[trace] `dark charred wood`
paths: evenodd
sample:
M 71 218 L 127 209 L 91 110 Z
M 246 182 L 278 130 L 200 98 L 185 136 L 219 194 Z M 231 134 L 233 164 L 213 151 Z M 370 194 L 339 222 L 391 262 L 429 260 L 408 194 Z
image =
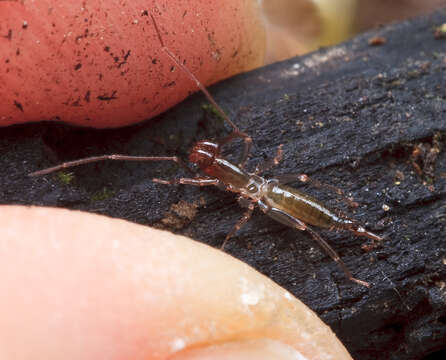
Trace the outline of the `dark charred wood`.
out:
M 254 138 L 254 146 L 249 166 L 273 156 L 279 144 L 284 144 L 284 161 L 266 174 L 306 173 L 320 181 L 340 187 L 360 204 L 356 209 L 348 209 L 332 194 L 316 189 L 303 189 L 361 222 L 369 229 L 386 237 L 376 249 L 361 247 L 362 240 L 347 233 L 321 232 L 322 236 L 336 249 L 356 277 L 374 284 L 369 290 L 347 281 L 335 263 L 316 247 L 309 235 L 285 227 L 256 212 L 251 220 L 227 245 L 228 252 L 251 265 L 293 293 L 318 313 L 334 330 L 356 359 L 415 359 L 444 354 L 446 347 L 446 40 L 434 38 L 435 27 L 446 22 L 446 12 L 440 11 L 433 15 L 386 27 L 357 37 L 346 43 L 240 75 L 210 88 L 217 101 L 240 127 Z M 193 141 L 206 138 L 214 139 L 225 134 L 224 124 L 208 110 L 204 96 L 197 94 L 157 119 L 140 125 L 122 129 L 102 131 L 76 128 L 58 124 L 41 123 L 0 129 L 0 203 L 5 204 L 33 204 L 85 210 L 171 230 L 218 247 L 242 213 L 232 195 L 213 188 L 200 189 L 192 186 L 166 186 L 151 182 L 152 177 L 169 178 L 185 174 L 175 164 L 158 163 L 109 162 L 82 166 L 63 173 L 37 178 L 27 178 L 28 173 L 65 161 L 88 156 L 115 153 L 138 155 L 178 155 L 186 158 Z M 182 216 L 177 206 L 198 208 L 194 218 Z M 374 37 L 386 39 L 380 44 L 370 45 L 368 40 Z M 227 152 L 236 155 L 242 150 L 237 144 Z

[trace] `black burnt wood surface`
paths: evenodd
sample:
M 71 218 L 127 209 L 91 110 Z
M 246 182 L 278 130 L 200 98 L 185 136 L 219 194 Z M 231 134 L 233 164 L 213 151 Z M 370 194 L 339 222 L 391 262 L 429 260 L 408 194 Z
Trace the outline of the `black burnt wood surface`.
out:
M 280 225 L 257 211 L 251 220 L 227 245 L 227 252 L 248 263 L 293 293 L 318 313 L 333 329 L 356 359 L 416 359 L 443 354 L 446 348 L 446 154 L 446 39 L 435 39 L 434 28 L 446 22 L 446 11 L 439 11 L 433 15 L 386 27 L 357 37 L 349 42 L 237 76 L 209 88 L 219 103 L 242 129 L 252 135 L 255 144 L 249 166 L 274 155 L 278 144 L 284 144 L 284 161 L 265 175 L 305 172 L 320 181 L 340 187 L 361 205 L 351 210 L 332 194 L 318 189 L 304 188 L 323 201 L 342 210 L 386 238 L 380 246 L 371 250 L 362 248 L 363 240 L 347 233 L 321 232 L 322 236 L 338 251 L 354 275 L 373 284 L 370 290 L 347 281 L 335 263 L 318 248 L 309 235 Z M 100 131 L 43 123 L 0 129 L 0 203 L 5 204 L 45 205 L 84 210 L 170 230 L 217 247 L 242 214 L 233 194 L 210 188 L 162 185 L 151 182 L 152 177 L 169 178 L 185 174 L 174 164 L 162 163 L 107 162 L 82 166 L 71 170 L 74 176 L 53 174 L 39 178 L 28 178 L 27 173 L 64 161 L 107 153 L 142 155 L 177 154 L 186 158 L 191 145 L 198 139 L 220 137 L 226 132 L 221 120 L 210 111 L 203 96 L 198 94 L 153 121 L 123 129 Z M 369 39 L 375 36 L 385 37 L 385 43 L 379 46 L 369 45 Z M 226 151 L 236 155 L 241 149 L 236 145 Z

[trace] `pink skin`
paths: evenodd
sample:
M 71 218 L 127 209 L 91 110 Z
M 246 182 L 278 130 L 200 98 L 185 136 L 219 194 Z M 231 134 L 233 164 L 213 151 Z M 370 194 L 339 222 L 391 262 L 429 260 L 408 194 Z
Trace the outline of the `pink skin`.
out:
M 180 236 L 119 220 L 96 215 L 59 209 L 16 206 L 0 206 L 0 268 L 2 293 L 0 300 L 0 359 L 224 359 L 261 359 L 265 358 L 286 359 L 351 359 L 345 349 L 325 324 L 308 308 L 283 289 L 245 264 L 220 251 Z
M 34 1 L 0 1 L 0 126 L 43 120 L 60 120 L 72 124 L 100 128 L 117 127 L 136 123 L 154 116 L 183 100 L 189 93 L 197 90 L 195 85 L 178 69 L 171 71 L 172 63 L 160 49 L 160 44 L 153 27 L 149 12 L 156 18 L 166 45 L 185 62 L 189 68 L 205 85 L 260 65 L 263 60 L 265 42 L 263 28 L 259 19 L 256 0 L 227 0 L 217 3 L 204 0 L 138 0 L 126 1 L 102 0 L 78 2 L 64 2 L 52 0 Z

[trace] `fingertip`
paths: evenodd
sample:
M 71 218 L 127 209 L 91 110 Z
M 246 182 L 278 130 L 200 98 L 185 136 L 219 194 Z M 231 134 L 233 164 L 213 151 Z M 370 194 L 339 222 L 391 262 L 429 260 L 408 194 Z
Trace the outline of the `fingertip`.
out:
M 87 213 L 58 209 L 16 206 L 0 206 L 0 252 L 5 260 L 0 262 L 2 287 L 8 289 L 8 296 L 0 297 L 0 338 L 7 340 L 0 350 L 0 358 L 7 358 L 11 354 L 19 354 L 24 358 L 53 358 L 164 359 L 172 357 L 221 359 L 241 357 L 246 359 L 281 358 L 293 354 L 300 354 L 296 359 L 315 359 L 322 358 L 351 359 L 345 349 L 329 328 L 307 307 L 285 290 L 247 265 L 218 250 L 186 238 L 125 221 Z

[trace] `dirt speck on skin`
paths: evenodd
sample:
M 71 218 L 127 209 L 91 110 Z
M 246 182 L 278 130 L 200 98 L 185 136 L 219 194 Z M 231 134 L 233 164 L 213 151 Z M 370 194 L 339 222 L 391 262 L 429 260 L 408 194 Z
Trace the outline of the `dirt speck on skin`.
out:
M 161 221 L 159 225 L 160 227 L 178 230 L 182 229 L 189 225 L 196 215 L 198 207 L 203 205 L 203 200 L 191 203 L 182 200 L 177 203 L 172 204 L 169 210 Z

